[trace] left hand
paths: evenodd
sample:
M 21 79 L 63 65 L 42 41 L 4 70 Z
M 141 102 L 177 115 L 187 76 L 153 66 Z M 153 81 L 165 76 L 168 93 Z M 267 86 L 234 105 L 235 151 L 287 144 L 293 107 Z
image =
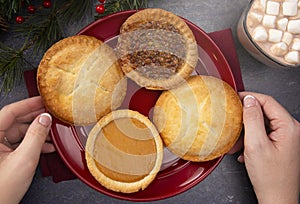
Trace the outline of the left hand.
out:
M 32 181 L 39 160 L 40 152 L 46 153 L 55 151 L 54 146 L 50 143 L 45 143 L 46 139 L 49 138 L 49 132 L 51 125 L 51 116 L 45 112 L 45 109 L 40 96 L 27 99 L 5 106 L 0 112 L 0 190 L 0 203 L 19 203 L 28 189 Z

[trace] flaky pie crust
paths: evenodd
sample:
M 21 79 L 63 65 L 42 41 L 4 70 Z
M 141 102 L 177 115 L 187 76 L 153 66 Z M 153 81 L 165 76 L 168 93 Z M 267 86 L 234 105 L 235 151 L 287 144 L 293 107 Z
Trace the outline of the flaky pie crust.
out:
M 62 121 L 74 125 L 87 125 L 95 123 L 104 115 L 120 106 L 126 94 L 127 82 L 122 71 L 117 62 L 116 56 L 112 48 L 94 37 L 82 35 L 76 35 L 60 40 L 47 50 L 42 59 L 38 67 L 37 76 L 37 84 L 39 92 L 43 99 L 46 108 L 56 117 Z
M 223 155 L 229 151 L 235 143 L 240 135 L 242 127 L 242 104 L 237 94 L 232 87 L 225 82 L 212 76 L 192 76 L 185 84 L 172 90 L 163 92 L 157 101 L 154 110 L 153 120 L 166 146 L 170 151 L 184 159 L 197 162 L 212 160 Z

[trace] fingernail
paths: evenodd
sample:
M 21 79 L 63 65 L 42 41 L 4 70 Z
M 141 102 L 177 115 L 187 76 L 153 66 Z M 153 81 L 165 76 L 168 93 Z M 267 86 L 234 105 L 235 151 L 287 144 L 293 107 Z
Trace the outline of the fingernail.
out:
M 39 118 L 39 120 L 38 120 L 40 124 L 46 127 L 47 127 L 51 124 L 52 120 L 52 118 L 50 114 L 46 113 L 42 113 Z
M 256 105 L 256 101 L 255 97 L 252 96 L 252 95 L 249 95 L 245 96 L 243 100 L 244 102 L 244 106 L 247 107 L 252 107 Z

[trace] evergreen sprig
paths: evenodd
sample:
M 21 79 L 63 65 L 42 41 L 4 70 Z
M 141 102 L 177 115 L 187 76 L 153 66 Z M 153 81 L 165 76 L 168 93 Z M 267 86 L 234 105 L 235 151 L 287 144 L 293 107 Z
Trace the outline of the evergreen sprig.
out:
M 51 8 L 43 8 L 43 6 L 39 6 L 34 14 L 31 14 L 25 17 L 25 21 L 21 24 L 16 24 L 12 19 L 17 15 L 21 15 L 26 13 L 26 6 L 31 5 L 31 0 L 0 0 L 0 29 L 5 31 L 9 29 L 13 32 L 18 32 L 23 38 L 27 38 L 27 39 L 21 49 L 14 49 L 1 42 L 0 45 L 0 93 L 9 93 L 22 78 L 24 68 L 32 65 L 28 62 L 24 56 L 25 51 L 31 51 L 31 49 L 35 52 L 43 52 L 56 42 L 66 36 L 63 31 L 66 24 L 65 22 L 73 23 L 81 20 L 86 16 L 92 17 L 95 12 L 95 6 L 96 0 L 51 0 L 52 4 Z M 93 16 L 97 19 L 109 14 L 125 10 L 137 10 L 143 8 L 147 8 L 148 4 L 147 0 L 105 0 L 105 13 L 100 15 L 100 14 Z
M 0 41 L 0 78 L 2 79 L 0 82 L 0 93 L 4 92 L 6 94 L 10 92 L 15 86 L 18 83 L 22 80 L 24 66 L 29 65 L 24 56 L 24 52 L 27 48 L 23 46 L 20 50 L 17 50 L 10 47 L 9 47 Z M 24 45 L 27 44 L 26 42 Z
M 30 4 L 30 1 L 28 0 L 0 0 L 0 12 L 3 18 L 6 18 L 7 20 L 11 20 L 15 14 L 16 14 L 22 11 L 23 8 L 22 8 L 24 4 Z
M 44 52 L 53 44 L 64 37 L 64 34 L 61 21 L 59 16 L 57 13 L 57 9 L 55 4 L 52 9 L 43 9 L 36 12 L 32 17 L 27 19 L 26 21 L 21 24 L 14 25 L 13 28 L 14 32 L 16 32 L 22 35 L 29 35 L 29 40 L 28 42 L 31 48 L 32 45 L 35 52 Z

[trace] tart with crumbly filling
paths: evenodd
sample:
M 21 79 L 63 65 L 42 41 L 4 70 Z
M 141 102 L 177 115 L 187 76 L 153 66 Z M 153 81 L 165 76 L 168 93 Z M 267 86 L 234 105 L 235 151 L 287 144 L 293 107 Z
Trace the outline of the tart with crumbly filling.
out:
M 139 11 L 128 18 L 122 25 L 120 29 L 120 35 L 118 40 L 117 49 L 120 66 L 125 74 L 139 85 L 148 89 L 165 90 L 173 88 L 179 85 L 189 77 L 194 70 L 197 63 L 198 57 L 197 44 L 193 33 L 183 19 L 170 12 L 160 9 L 151 9 L 153 8 Z
M 160 169 L 162 163 L 163 151 L 163 146 L 162 141 L 153 123 L 145 116 L 135 111 L 125 109 L 114 111 L 103 117 L 92 129 L 88 137 L 85 149 L 85 155 L 88 168 L 95 179 L 102 185 L 108 189 L 118 192 L 131 193 L 143 190 L 153 181 Z

